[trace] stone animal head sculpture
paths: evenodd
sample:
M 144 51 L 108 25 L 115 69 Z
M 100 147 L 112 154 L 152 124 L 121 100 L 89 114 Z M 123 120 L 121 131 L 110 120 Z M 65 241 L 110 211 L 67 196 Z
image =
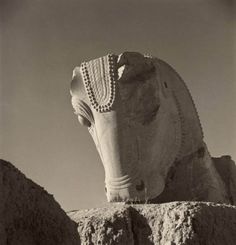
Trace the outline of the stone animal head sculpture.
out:
M 108 201 L 112 202 L 119 201 L 143 201 L 157 197 L 163 191 L 168 173 L 173 163 L 196 151 L 204 145 L 201 127 L 194 104 L 186 86 L 178 74 L 166 63 L 159 59 L 133 52 L 126 52 L 120 55 L 109 54 L 103 57 L 83 63 L 74 69 L 71 86 L 72 104 L 80 123 L 86 126 L 94 141 L 102 161 L 105 171 L 105 188 Z

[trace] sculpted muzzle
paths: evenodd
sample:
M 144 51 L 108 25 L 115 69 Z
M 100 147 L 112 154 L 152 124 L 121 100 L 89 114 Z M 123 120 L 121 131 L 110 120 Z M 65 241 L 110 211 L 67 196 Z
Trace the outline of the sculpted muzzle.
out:
M 83 62 L 80 67 L 74 69 L 71 86 L 72 104 L 79 121 L 83 125 L 87 126 L 97 148 L 105 170 L 105 188 L 108 201 L 112 202 L 129 201 L 146 201 L 157 196 L 163 191 L 166 176 L 171 165 L 181 154 L 181 146 L 183 142 L 183 135 L 181 131 L 181 121 L 183 117 L 178 106 L 177 96 L 173 92 L 171 77 L 163 77 L 161 65 L 158 59 L 131 52 L 125 52 L 119 56 L 112 54 L 93 60 L 87 62 Z

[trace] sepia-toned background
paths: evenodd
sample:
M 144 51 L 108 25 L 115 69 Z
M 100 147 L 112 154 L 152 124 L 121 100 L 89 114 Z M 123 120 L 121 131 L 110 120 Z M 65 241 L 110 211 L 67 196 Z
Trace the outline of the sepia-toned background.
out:
M 1 14 L 1 54 L 0 135 L 1 144 L 0 148 L 1 158 L 10 161 L 30 178 L 54 195 L 65 210 L 103 206 L 106 202 L 104 187 L 104 171 L 94 145 L 86 129 L 78 124 L 70 103 L 69 87 L 73 68 L 83 61 L 95 58 L 110 53 L 118 54 L 127 50 L 148 53 L 163 59 L 173 66 L 187 83 L 197 106 L 209 151 L 213 156 L 230 155 L 236 160 L 236 80 L 235 7 L 231 0 L 142 0 L 99 0 L 2 0 L 0 4 Z

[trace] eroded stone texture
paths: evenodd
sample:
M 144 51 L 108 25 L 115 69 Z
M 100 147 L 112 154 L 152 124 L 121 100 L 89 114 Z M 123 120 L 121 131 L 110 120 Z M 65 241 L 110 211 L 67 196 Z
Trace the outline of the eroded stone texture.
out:
M 97 209 L 93 209 L 77 211 L 73 211 L 68 213 L 69 217 L 73 220 L 78 224 L 78 231 L 81 237 L 81 243 L 84 244 L 133 244 L 133 240 L 131 222 L 130 211 L 126 206 L 120 205 L 118 208 L 113 206 L 106 207 Z
M 236 240 L 236 207 L 228 205 L 219 205 L 212 203 L 190 202 L 174 202 L 157 205 L 153 204 L 135 205 L 112 205 L 107 208 L 101 208 L 77 211 L 73 211 L 68 214 L 74 221 L 78 223 L 78 231 L 80 235 L 82 244 L 87 245 L 95 244 L 144 245 L 156 244 L 160 245 L 220 245 L 225 244 L 230 245 L 234 245 Z
M 2 160 L 0 160 L 0 244 L 3 245 L 79 245 L 80 243 L 79 237 L 76 229 L 77 227 L 75 223 L 70 220 L 66 214 L 61 208 L 59 204 L 54 200 L 53 196 L 49 194 L 41 187 L 25 177 L 23 174 L 10 163 Z
M 184 82 L 174 69 L 160 59 L 133 52 L 125 52 L 120 55 L 111 54 L 84 63 L 74 69 L 71 86 L 72 104 L 80 123 L 87 126 L 99 153 L 105 170 L 105 188 L 108 202 L 129 202 L 150 200 L 154 203 L 158 202 L 180 200 L 192 200 L 234 203 L 236 188 L 232 183 L 229 191 L 224 181 L 216 169 L 203 138 L 203 133 L 198 115 L 190 93 Z

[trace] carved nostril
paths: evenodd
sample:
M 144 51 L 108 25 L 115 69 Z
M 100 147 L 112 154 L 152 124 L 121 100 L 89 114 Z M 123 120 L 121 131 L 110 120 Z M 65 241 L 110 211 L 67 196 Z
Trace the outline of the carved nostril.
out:
M 107 193 L 107 188 L 105 186 L 105 193 Z
M 145 185 L 142 179 L 140 182 L 140 184 L 136 185 L 136 190 L 139 191 L 143 191 L 145 187 Z

